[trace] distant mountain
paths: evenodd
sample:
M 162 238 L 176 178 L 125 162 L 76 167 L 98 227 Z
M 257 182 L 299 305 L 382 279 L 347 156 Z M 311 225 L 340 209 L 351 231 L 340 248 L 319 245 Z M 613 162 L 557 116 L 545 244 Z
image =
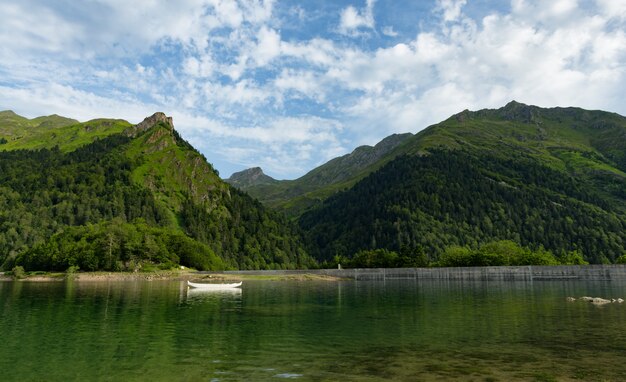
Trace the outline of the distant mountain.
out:
M 350 256 L 359 250 L 381 248 L 399 251 L 402 247 L 425 248 L 432 259 L 436 259 L 450 245 L 475 247 L 491 240 L 512 240 L 525 246 L 547 248 L 554 252 L 579 251 L 591 262 L 610 262 L 626 252 L 626 118 L 613 113 L 572 108 L 542 108 L 512 102 L 500 109 L 462 112 L 407 139 L 370 168 L 378 168 L 349 188 L 331 195 L 299 217 L 300 227 L 308 234 L 310 252 L 319 259 L 330 259 L 335 255 Z M 289 206 L 292 201 L 284 200 L 278 206 Z
M 0 150 L 29 149 L 51 148 L 57 146 L 64 152 L 72 151 L 79 147 L 92 142 L 97 139 L 121 132 L 129 128 L 131 124 L 125 121 L 117 119 L 97 119 L 82 123 L 76 120 L 56 115 L 38 117 L 30 120 L 18 115 L 11 111 L 2 111 L 0 115 L 0 141 L 5 143 L 0 145 Z
M 82 123 L 56 116 L 32 121 L 5 111 L 0 119 L 0 131 L 6 142 L 0 145 L 0 262 L 6 270 L 17 264 L 29 270 L 64 270 L 73 265 L 85 270 L 129 270 L 154 267 L 169 267 L 180 264 L 201 269 L 300 268 L 315 264 L 304 252 L 297 228 L 280 215 L 270 211 L 248 196 L 223 182 L 206 159 L 181 137 L 174 128 L 172 119 L 158 112 L 136 125 L 120 120 L 100 119 Z
M 359 146 L 351 153 L 334 159 L 295 180 L 262 183 L 232 184 L 247 192 L 267 205 L 287 213 L 290 216 L 298 216 L 307 208 L 317 204 L 322 200 L 337 191 L 351 186 L 368 174 L 375 170 L 392 158 L 394 150 L 414 135 L 407 133 L 405 134 L 394 134 L 384 139 L 374 146 Z
M 73 119 L 63 117 L 55 114 L 48 116 L 43 116 L 32 119 L 28 119 L 17 114 L 10 110 L 0 111 L 0 134 L 7 136 L 26 134 L 33 131 L 41 131 L 42 129 L 62 127 L 65 126 L 78 123 L 78 121 Z
M 274 184 L 279 182 L 279 181 L 263 173 L 263 170 L 259 167 L 255 167 L 234 173 L 227 179 L 225 181 L 233 186 L 242 190 L 246 190 L 252 187 L 261 185 Z

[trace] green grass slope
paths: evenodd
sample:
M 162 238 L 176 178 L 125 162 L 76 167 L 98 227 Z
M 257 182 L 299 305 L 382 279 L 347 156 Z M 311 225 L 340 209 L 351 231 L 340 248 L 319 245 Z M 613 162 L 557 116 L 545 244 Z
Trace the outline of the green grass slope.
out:
M 23 136 L 19 136 L 3 145 L 0 145 L 0 150 L 15 150 L 20 149 L 33 150 L 47 148 L 51 148 L 57 146 L 64 152 L 72 151 L 80 147 L 91 143 L 97 139 L 120 133 L 132 125 L 128 122 L 120 120 L 111 120 L 99 119 L 92 121 L 64 126 L 52 129 L 46 129 Z

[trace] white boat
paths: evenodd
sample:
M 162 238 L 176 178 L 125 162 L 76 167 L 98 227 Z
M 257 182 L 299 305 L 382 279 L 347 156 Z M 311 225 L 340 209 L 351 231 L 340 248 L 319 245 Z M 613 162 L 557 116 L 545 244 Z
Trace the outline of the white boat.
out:
M 188 281 L 187 282 L 189 287 L 194 288 L 205 290 L 219 290 L 235 288 L 241 287 L 242 283 L 243 282 L 235 283 L 222 283 L 218 284 L 202 283 L 195 283 Z

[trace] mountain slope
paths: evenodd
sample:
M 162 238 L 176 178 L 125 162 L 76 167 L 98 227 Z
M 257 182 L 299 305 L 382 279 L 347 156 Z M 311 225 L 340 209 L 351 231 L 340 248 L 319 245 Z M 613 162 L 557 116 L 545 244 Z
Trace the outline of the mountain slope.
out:
M 28 269 L 48 269 L 63 270 L 72 265 L 88 270 L 103 269 L 135 269 L 142 266 L 182 264 L 202 269 L 233 268 L 289 268 L 310 266 L 312 262 L 302 248 L 297 229 L 282 217 L 266 209 L 256 201 L 224 183 L 204 157 L 180 137 L 172 125 L 172 120 L 160 112 L 133 126 L 125 122 L 98 125 L 100 132 L 85 139 L 67 133 L 62 149 L 56 146 L 34 150 L 0 151 L 0 259 L 5 269 L 21 263 Z M 70 125 L 70 131 L 85 130 L 86 124 Z
M 413 134 L 394 134 L 386 138 L 374 146 L 360 146 L 351 153 L 334 159 L 295 180 L 271 182 L 263 184 L 235 185 L 261 201 L 265 204 L 286 213 L 290 216 L 298 216 L 307 208 L 311 207 L 335 192 L 352 186 L 359 180 L 379 167 L 392 157 L 388 155 L 409 139 Z
M 225 179 L 226 182 L 237 188 L 245 191 L 255 186 L 265 185 L 278 183 L 279 181 L 263 173 L 262 169 L 258 167 L 248 169 L 234 173 L 227 179 Z
M 320 259 L 331 259 L 334 255 L 350 256 L 359 250 L 382 248 L 399 251 L 402 247 L 426 248 L 433 261 L 450 245 L 476 247 L 491 240 L 510 240 L 535 248 L 542 246 L 555 252 L 579 251 L 592 263 L 613 261 L 626 251 L 626 168 L 623 163 L 626 149 L 626 118 L 610 113 L 572 108 L 543 109 L 513 102 L 500 109 L 460 113 L 415 135 L 388 155 L 393 159 L 349 189 L 335 194 L 300 217 L 299 224 L 308 235 L 310 252 Z
M 72 151 L 97 139 L 122 132 L 131 127 L 130 123 L 122 120 L 106 119 L 96 119 L 82 123 L 72 119 L 54 115 L 29 119 L 20 116 L 11 111 L 2 111 L 0 115 L 0 143 L 0 150 L 9 150 L 24 149 L 31 150 L 58 147 L 65 152 Z

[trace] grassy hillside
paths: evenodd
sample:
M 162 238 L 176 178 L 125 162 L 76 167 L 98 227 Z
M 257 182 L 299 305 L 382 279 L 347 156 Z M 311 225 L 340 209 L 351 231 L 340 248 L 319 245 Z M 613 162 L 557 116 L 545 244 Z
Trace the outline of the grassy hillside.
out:
M 123 120 L 107 119 L 97 119 L 82 123 L 72 119 L 54 115 L 29 119 L 20 116 L 10 111 L 2 111 L 0 115 L 0 141 L 5 143 L 0 145 L 0 150 L 13 150 L 20 149 L 33 150 L 58 146 L 61 151 L 68 152 L 90 143 L 97 139 L 120 133 L 129 128 L 131 124 Z

